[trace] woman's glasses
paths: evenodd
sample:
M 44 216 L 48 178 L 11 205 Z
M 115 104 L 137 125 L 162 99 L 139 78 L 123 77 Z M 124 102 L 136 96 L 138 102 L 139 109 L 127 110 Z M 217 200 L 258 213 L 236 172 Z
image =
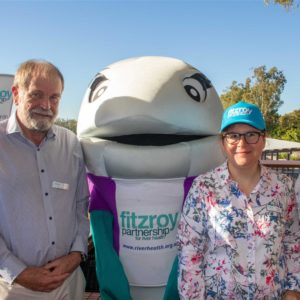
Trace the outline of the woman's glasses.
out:
M 256 144 L 259 140 L 260 136 L 265 136 L 265 133 L 263 132 L 251 131 L 253 132 L 239 133 L 230 132 L 222 134 L 222 136 L 226 141 L 229 144 L 233 145 L 238 144 L 241 138 L 243 137 L 247 144 Z

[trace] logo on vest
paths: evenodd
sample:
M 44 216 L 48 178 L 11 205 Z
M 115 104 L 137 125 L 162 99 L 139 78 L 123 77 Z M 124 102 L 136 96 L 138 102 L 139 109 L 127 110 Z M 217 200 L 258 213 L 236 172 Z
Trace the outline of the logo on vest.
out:
M 252 113 L 252 109 L 246 108 L 233 108 L 228 111 L 227 118 L 243 115 L 250 115 Z
M 165 238 L 168 234 L 176 228 L 179 213 L 170 213 L 155 215 L 139 215 L 134 212 L 126 211 L 122 211 L 120 214 L 121 224 L 121 228 L 122 236 L 130 236 L 135 237 L 136 240 L 156 240 Z

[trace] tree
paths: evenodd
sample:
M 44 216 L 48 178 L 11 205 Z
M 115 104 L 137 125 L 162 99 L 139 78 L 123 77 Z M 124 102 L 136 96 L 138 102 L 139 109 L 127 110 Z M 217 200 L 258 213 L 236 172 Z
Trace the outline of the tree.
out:
M 283 91 L 286 80 L 284 74 L 275 67 L 266 70 L 266 66 L 261 66 L 254 69 L 253 74 L 250 78 L 247 78 L 244 84 L 233 81 L 230 87 L 221 96 L 221 100 L 225 108 L 242 100 L 247 102 L 256 104 L 261 110 L 264 116 L 268 130 L 271 131 L 275 128 L 279 118 L 278 111 L 279 108 L 283 103 L 280 97 Z
M 279 122 L 281 127 L 284 128 L 296 128 L 294 129 L 300 128 L 300 109 L 296 110 L 293 111 L 293 112 L 285 114 L 286 115 L 281 116 Z
M 278 4 L 282 6 L 287 9 L 293 8 L 295 5 L 295 1 L 293 0 L 264 0 L 265 4 L 269 5 L 271 3 Z
M 68 120 L 67 118 L 67 120 L 60 118 L 59 118 L 55 121 L 55 125 L 56 124 L 58 125 L 69 129 L 75 133 L 76 133 L 77 123 L 77 121 L 73 119 Z
M 299 109 L 289 113 L 288 113 L 284 115 L 279 118 L 278 126 L 273 130 L 272 135 L 273 137 L 285 140 L 300 142 L 300 109 Z
M 291 128 L 287 130 L 280 138 L 280 139 L 285 140 L 297 142 L 300 142 L 300 128 L 295 128 L 297 129 Z

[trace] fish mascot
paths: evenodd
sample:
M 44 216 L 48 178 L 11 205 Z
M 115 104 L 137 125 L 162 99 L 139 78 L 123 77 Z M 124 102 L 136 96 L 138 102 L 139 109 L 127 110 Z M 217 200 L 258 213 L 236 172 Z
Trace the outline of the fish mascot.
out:
M 218 132 L 220 125 L 223 108 L 216 91 L 207 77 L 189 64 L 175 58 L 154 56 L 148 56 L 122 60 L 107 67 L 96 75 L 88 87 L 82 102 L 79 115 L 77 132 L 82 144 L 86 162 L 91 196 L 89 208 L 92 234 L 95 250 L 97 276 L 100 288 L 101 299 L 136 300 L 176 299 L 177 293 L 176 239 L 177 225 L 183 202 L 194 177 L 220 164 L 224 159 L 219 143 Z

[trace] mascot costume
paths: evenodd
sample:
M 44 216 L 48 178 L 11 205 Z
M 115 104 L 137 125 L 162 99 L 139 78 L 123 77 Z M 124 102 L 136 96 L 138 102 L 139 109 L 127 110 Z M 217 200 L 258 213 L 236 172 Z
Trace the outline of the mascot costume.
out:
M 166 57 L 137 57 L 112 64 L 96 75 L 87 90 L 80 109 L 77 132 L 82 144 L 87 166 L 91 194 L 90 209 L 90 219 L 96 259 L 96 270 L 102 300 L 111 299 L 125 300 L 130 299 L 146 300 L 173 299 L 178 298 L 177 292 L 176 235 L 180 212 L 186 195 L 194 177 L 220 164 L 224 159 L 220 148 L 218 135 L 223 109 L 217 93 L 208 78 L 192 66 L 180 60 Z

